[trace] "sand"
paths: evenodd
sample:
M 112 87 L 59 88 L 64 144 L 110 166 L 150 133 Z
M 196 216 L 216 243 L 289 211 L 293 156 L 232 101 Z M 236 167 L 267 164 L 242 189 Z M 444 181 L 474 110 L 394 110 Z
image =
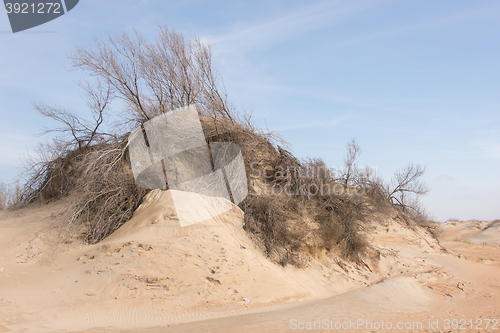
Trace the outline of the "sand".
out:
M 396 221 L 389 219 L 374 221 L 363 231 L 373 248 L 374 259 L 366 261 L 367 266 L 357 266 L 322 253 L 305 268 L 281 267 L 270 262 L 242 228 L 243 212 L 233 204 L 195 195 L 190 197 L 198 217 L 221 207 L 229 210 L 220 215 L 186 227 L 180 227 L 170 191 L 152 191 L 130 221 L 99 244 L 89 245 L 74 237 L 70 243 L 59 238 L 59 230 L 64 224 L 63 211 L 65 200 L 42 206 L 34 206 L 18 211 L 0 211 L 0 332 L 285 332 L 317 327 L 315 331 L 385 332 L 389 323 L 394 326 L 392 331 L 419 332 L 453 332 L 459 329 L 446 328 L 447 319 L 465 320 L 469 331 L 494 332 L 499 330 L 486 329 L 486 319 L 500 319 L 500 270 L 499 223 L 471 222 L 450 222 L 437 226 L 442 230 L 438 242 L 426 229 L 405 227 Z M 398 323 L 408 326 L 400 330 L 395 329 Z

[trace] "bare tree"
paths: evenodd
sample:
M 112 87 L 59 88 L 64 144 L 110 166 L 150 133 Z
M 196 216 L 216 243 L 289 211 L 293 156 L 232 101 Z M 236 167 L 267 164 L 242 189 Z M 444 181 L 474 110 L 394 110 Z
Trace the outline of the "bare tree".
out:
M 341 180 L 344 186 L 353 185 L 357 180 L 359 171 L 357 166 L 356 161 L 359 156 L 361 152 L 361 149 L 357 141 L 353 138 L 346 144 L 347 152 L 346 156 L 344 160 L 344 168 L 342 171 Z
M 87 92 L 86 103 L 92 115 L 92 121 L 86 119 L 68 110 L 55 107 L 51 107 L 41 103 L 33 103 L 34 108 L 42 115 L 51 118 L 59 123 L 59 127 L 45 130 L 44 134 L 51 132 L 61 133 L 63 136 L 58 138 L 59 142 L 66 144 L 67 149 L 77 148 L 79 149 L 97 142 L 101 142 L 108 138 L 116 138 L 116 135 L 102 131 L 101 128 L 105 119 L 105 114 L 112 99 L 112 92 L 110 84 L 103 88 L 99 83 L 96 88 L 92 86 L 87 82 L 80 84 L 81 88 Z
M 418 196 L 426 194 L 429 190 L 427 185 L 421 179 L 425 172 L 425 168 L 417 164 L 410 163 L 410 164 L 396 172 L 393 177 L 390 185 L 385 188 L 386 197 L 398 208 L 403 211 L 413 214 L 414 213 L 423 212 L 418 200 Z
M 422 179 L 426 169 L 420 165 L 411 163 L 395 173 L 389 184 L 385 184 L 384 180 L 380 177 L 374 168 L 367 166 L 363 168 L 359 168 L 356 162 L 361 150 L 359 145 L 355 139 L 351 139 L 347 144 L 347 153 L 344 162 L 344 168 L 339 179 L 344 186 L 355 185 L 364 187 L 365 193 L 370 193 L 372 199 L 376 199 L 377 205 L 381 207 L 385 206 L 384 202 L 390 202 L 393 206 L 402 211 L 418 222 L 424 222 L 430 219 L 430 215 L 425 210 L 418 198 L 429 191 L 428 187 Z
M 197 104 L 206 115 L 218 117 L 228 120 L 232 120 L 234 116 L 234 111 L 227 99 L 227 95 L 219 75 L 213 70 L 212 61 L 212 50 L 208 44 L 199 39 L 186 40 L 182 34 L 163 26 L 159 26 L 156 40 L 147 43 L 137 30 L 132 36 L 123 31 L 118 37 L 109 37 L 107 41 L 96 41 L 96 49 L 79 48 L 70 56 L 74 69 L 82 69 L 101 80 L 108 82 L 116 90 L 117 96 L 125 102 L 129 116 L 128 120 L 142 123 L 162 113 L 192 104 Z

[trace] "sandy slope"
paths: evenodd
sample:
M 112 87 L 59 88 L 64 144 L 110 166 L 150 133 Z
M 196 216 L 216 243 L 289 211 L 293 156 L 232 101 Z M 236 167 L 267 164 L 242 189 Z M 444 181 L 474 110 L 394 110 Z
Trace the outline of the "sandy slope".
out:
M 479 233 L 472 236 L 467 239 L 475 244 L 500 245 L 500 221 L 490 224 Z
M 392 220 L 380 220 L 367 227 L 364 232 L 379 256 L 368 262 L 368 267 L 356 267 L 323 254 L 305 269 L 285 268 L 270 263 L 254 245 L 242 228 L 242 212 L 235 206 L 220 216 L 184 228 L 180 228 L 169 192 L 152 191 L 130 221 L 101 243 L 90 246 L 76 240 L 69 244 L 58 241 L 58 231 L 64 222 L 60 212 L 65 203 L 59 202 L 15 212 L 0 212 L 0 307 L 0 332 L 63 332 L 72 331 L 105 332 L 123 331 L 138 332 L 179 332 L 290 331 L 295 324 L 326 320 L 341 323 L 351 320 L 392 321 L 419 321 L 423 323 L 422 332 L 427 328 L 429 320 L 440 320 L 440 327 L 444 332 L 444 319 L 499 318 L 498 296 L 500 292 L 500 248 L 463 241 L 487 232 L 488 240 L 493 245 L 498 226 L 484 230 L 486 223 L 443 225 L 441 244 L 452 250 L 447 254 L 425 229 L 409 229 Z M 228 204 L 193 194 L 191 199 L 195 207 L 208 210 Z M 384 331 L 379 329 L 362 326 L 353 331 Z

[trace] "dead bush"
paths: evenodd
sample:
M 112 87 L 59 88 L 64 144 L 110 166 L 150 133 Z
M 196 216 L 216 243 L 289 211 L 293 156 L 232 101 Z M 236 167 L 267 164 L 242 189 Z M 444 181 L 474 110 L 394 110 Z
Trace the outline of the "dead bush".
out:
M 65 214 L 68 220 L 61 234 L 64 238 L 71 236 L 74 231 L 78 230 L 81 223 L 85 225 L 85 239 L 90 243 L 96 243 L 110 234 L 131 218 L 135 210 L 140 204 L 147 191 L 136 186 L 130 165 L 126 143 L 126 137 L 119 140 L 88 146 L 64 153 L 52 160 L 40 161 L 32 167 L 33 174 L 25 186 L 22 201 L 26 204 L 39 200 L 46 202 L 66 196 L 71 196 L 71 205 L 66 208 Z
M 293 214 L 293 208 L 276 196 L 261 196 L 253 195 L 245 199 L 241 206 L 245 213 L 244 227 L 263 248 L 265 254 L 273 261 L 283 266 L 290 264 L 298 266 L 303 264 L 299 250 L 303 244 L 304 235 L 306 230 L 302 223 L 292 224 Z
M 73 151 L 65 149 L 58 149 L 57 144 L 52 147 L 43 147 L 42 157 L 37 160 L 32 159 L 28 161 L 29 167 L 25 172 L 24 177 L 27 179 L 24 186 L 22 196 L 22 201 L 25 205 L 31 203 L 38 199 L 42 202 L 47 202 L 53 199 L 57 199 L 69 194 L 71 190 L 75 187 L 78 176 L 77 172 L 74 167 L 85 153 L 86 147 Z
M 252 178 L 262 178 L 253 176 L 250 170 L 258 171 L 260 175 L 264 175 L 266 166 L 271 166 L 279 157 L 279 145 L 287 145 L 286 141 L 278 135 L 255 127 L 248 118 L 240 118 L 234 117 L 239 121 L 233 121 L 222 118 L 215 118 L 201 115 L 200 118 L 201 123 L 207 142 L 230 142 L 234 143 L 240 147 L 244 160 L 246 169 L 251 182 Z
M 338 254 L 347 260 L 362 263 L 365 251 L 368 245 L 359 231 L 369 214 L 366 198 L 345 192 L 339 194 L 316 191 L 312 194 L 310 188 L 319 188 L 324 185 L 338 185 L 322 160 L 318 159 L 299 161 L 288 152 L 282 149 L 278 148 L 273 160 L 268 165 L 274 174 L 267 178 L 267 186 L 278 186 L 282 189 L 289 185 L 290 191 L 277 191 L 272 195 L 262 195 L 254 194 L 250 196 L 242 203 L 241 207 L 245 212 L 245 228 L 262 246 L 266 254 L 274 261 L 283 265 L 290 264 L 298 266 L 303 265 L 305 255 L 309 252 L 308 247 L 313 248 L 315 253 L 323 249 L 332 253 Z
M 140 204 L 148 191 L 136 186 L 127 152 L 126 141 L 122 140 L 122 142 L 102 144 L 94 146 L 81 156 L 79 163 L 75 167 L 75 171 L 78 175 L 76 187 L 72 190 L 73 201 L 72 214 L 68 223 L 75 223 L 82 220 L 86 225 L 86 240 L 91 243 L 96 243 L 112 233 L 131 218 L 135 210 Z
M 366 204 L 362 198 L 355 196 L 344 196 L 328 195 L 318 199 L 315 220 L 321 225 L 321 235 L 325 248 L 330 251 L 338 249 L 343 257 L 346 259 L 358 262 L 362 262 L 362 255 L 365 251 L 368 243 L 364 239 L 359 232 L 363 222 L 365 222 L 368 215 L 368 210 Z

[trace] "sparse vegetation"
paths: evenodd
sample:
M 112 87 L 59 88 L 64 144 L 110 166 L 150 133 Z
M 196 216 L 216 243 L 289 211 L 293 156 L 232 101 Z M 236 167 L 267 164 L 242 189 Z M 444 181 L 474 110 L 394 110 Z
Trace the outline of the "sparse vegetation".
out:
M 104 41 L 97 41 L 94 49 L 77 49 L 70 57 L 74 69 L 86 71 L 96 82 L 80 84 L 87 94 L 86 101 L 93 119 L 87 120 L 72 112 L 38 103 L 34 105 L 37 112 L 58 122 L 59 126 L 48 131 L 60 133 L 51 145 L 44 146 L 38 160 L 32 160 L 27 169 L 26 180 L 20 199 L 25 205 L 40 199 L 45 202 L 65 196 L 72 197 L 72 203 L 68 210 L 68 221 L 65 231 L 71 232 L 78 225 L 85 224 L 85 239 L 91 243 L 99 242 L 126 222 L 140 204 L 147 191 L 136 186 L 130 166 L 127 145 L 129 131 L 160 114 L 193 104 L 197 104 L 203 130 L 208 142 L 233 142 L 241 148 L 249 178 L 249 197 L 239 205 L 245 213 L 245 228 L 271 259 L 282 266 L 289 264 L 301 266 L 307 262 L 307 256 L 327 252 L 360 263 L 368 246 L 360 230 L 375 212 L 396 208 L 409 216 L 419 211 L 417 201 L 409 197 L 424 194 L 426 189 L 421 180 L 424 169 L 417 165 L 411 165 L 396 174 L 392 183 L 387 185 L 369 168 L 360 169 L 356 163 L 361 150 L 359 145 L 354 139 L 348 143 L 345 166 L 338 178 L 322 159 L 299 160 L 286 150 L 286 142 L 272 133 L 263 131 L 253 126 L 250 119 L 239 114 L 229 102 L 220 77 L 212 67 L 210 46 L 197 39 L 187 40 L 179 33 L 160 26 L 156 40 L 148 43 L 137 31 L 132 35 L 124 33 Z M 112 124 L 109 120 L 110 106 L 116 99 L 121 101 L 122 112 L 118 113 L 119 123 Z
M 8 184 L 0 183 L 0 210 L 2 210 L 16 207 L 20 199 L 20 194 L 21 189 L 19 183 L 13 184 Z
M 1 183 L 0 184 L 0 210 L 3 210 L 7 208 L 8 206 L 8 195 L 7 190 L 5 184 Z
M 425 168 L 418 164 L 411 163 L 404 167 L 396 171 L 390 182 L 388 184 L 371 168 L 367 166 L 361 169 L 356 165 L 356 160 L 359 155 L 361 150 L 359 145 L 354 138 L 347 143 L 347 155 L 344 161 L 345 165 L 338 180 L 346 186 L 351 185 L 362 186 L 367 192 L 376 205 L 383 210 L 387 208 L 387 200 L 394 207 L 401 211 L 411 219 L 421 225 L 427 226 L 431 218 L 419 201 L 419 197 L 428 193 L 429 189 L 422 178 L 425 172 Z

